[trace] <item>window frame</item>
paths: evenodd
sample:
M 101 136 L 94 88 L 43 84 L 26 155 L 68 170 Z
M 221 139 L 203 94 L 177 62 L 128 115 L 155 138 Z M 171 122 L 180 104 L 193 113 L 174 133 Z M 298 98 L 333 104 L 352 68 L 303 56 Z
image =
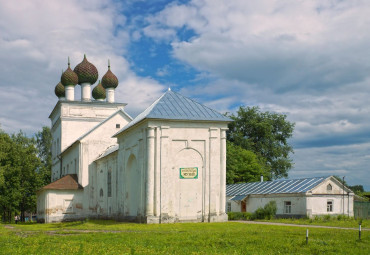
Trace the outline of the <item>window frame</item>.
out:
M 292 204 L 292 202 L 290 201 L 284 201 L 284 214 L 291 214 Z
M 327 200 L 327 212 L 333 212 L 334 210 L 333 211 L 334 207 L 334 201 L 332 200 Z
M 326 188 L 327 191 L 332 191 L 332 185 L 329 183 Z

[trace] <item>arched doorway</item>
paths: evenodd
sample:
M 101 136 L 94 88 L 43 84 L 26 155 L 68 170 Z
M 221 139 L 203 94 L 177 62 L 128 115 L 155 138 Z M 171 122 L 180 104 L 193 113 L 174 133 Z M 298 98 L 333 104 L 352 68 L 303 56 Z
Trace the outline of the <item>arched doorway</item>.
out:
M 180 220 L 196 220 L 202 217 L 203 211 L 203 160 L 199 152 L 193 149 L 182 149 L 176 156 L 176 164 L 174 169 L 178 172 L 178 194 L 176 194 L 178 201 L 178 214 Z M 196 168 L 198 174 L 194 176 L 190 174 L 186 175 L 183 171 L 195 171 Z
M 129 216 L 137 216 L 138 210 L 140 204 L 141 185 L 140 175 L 137 164 L 137 160 L 135 156 L 131 154 L 127 162 L 127 168 L 126 166 L 127 171 L 126 178 L 127 178 L 125 182 L 126 184 L 126 204 L 128 208 L 125 210 L 127 211 Z

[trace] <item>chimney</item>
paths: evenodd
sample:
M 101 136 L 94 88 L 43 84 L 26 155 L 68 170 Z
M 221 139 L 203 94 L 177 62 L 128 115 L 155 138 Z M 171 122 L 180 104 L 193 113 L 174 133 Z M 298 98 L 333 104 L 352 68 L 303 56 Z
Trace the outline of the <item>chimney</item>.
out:
M 260 178 L 260 182 L 263 182 L 263 175 L 261 174 Z

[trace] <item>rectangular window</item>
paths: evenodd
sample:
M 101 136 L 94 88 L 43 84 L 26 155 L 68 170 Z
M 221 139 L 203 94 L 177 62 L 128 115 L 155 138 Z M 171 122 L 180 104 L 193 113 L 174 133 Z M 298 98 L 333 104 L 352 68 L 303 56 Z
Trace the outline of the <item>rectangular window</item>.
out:
M 291 213 L 291 201 L 285 201 L 284 204 L 284 213 L 289 214 Z
M 111 171 L 108 171 L 107 181 L 107 185 L 108 191 L 107 191 L 108 193 L 108 197 L 111 197 L 112 196 L 111 192 L 112 194 L 111 190 L 112 192 L 111 185 Z
M 231 212 L 231 202 L 227 202 L 227 212 Z
M 327 212 L 333 212 L 333 201 L 329 200 L 328 202 L 327 200 Z

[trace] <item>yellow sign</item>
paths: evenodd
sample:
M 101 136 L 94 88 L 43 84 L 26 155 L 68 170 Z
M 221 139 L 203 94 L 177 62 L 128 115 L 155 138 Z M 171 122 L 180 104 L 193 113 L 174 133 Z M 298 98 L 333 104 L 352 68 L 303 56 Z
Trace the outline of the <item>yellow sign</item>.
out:
M 196 167 L 189 167 L 187 168 L 180 168 L 180 179 L 197 179 L 198 177 L 198 168 Z

